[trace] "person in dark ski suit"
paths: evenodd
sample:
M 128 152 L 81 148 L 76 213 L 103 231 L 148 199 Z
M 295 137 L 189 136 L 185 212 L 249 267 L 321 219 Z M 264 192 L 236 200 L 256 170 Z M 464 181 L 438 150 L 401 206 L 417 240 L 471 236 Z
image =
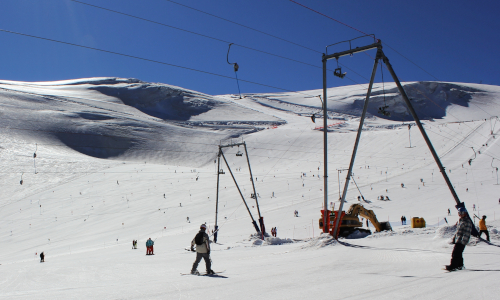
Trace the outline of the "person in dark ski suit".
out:
M 457 230 L 453 238 L 454 247 L 450 264 L 446 266 L 446 270 L 451 271 L 464 269 L 463 258 L 463 252 L 470 238 L 472 228 L 472 224 L 465 208 L 461 207 L 457 210 L 460 218 L 457 226 Z
M 41 252 L 40 255 L 40 262 L 44 262 L 44 256 L 45 258 L 44 252 Z
M 200 226 L 200 230 L 197 235 L 199 234 L 202 235 L 202 243 L 197 245 L 196 241 L 196 237 L 192 240 L 191 245 L 191 251 L 196 252 L 196 259 L 192 267 L 191 274 L 199 275 L 199 272 L 197 270 L 198 265 L 202 258 L 205 260 L 207 274 L 214 274 L 214 272 L 211 268 L 210 249 L 210 244 L 209 237 L 205 231 L 207 227 L 204 223 Z M 195 251 L 194 246 L 197 246 Z

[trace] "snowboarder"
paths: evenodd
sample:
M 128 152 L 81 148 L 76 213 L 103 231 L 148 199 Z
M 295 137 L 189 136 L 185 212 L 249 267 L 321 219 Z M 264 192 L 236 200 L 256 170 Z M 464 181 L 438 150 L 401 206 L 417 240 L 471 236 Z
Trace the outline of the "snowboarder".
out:
M 484 215 L 483 214 L 482 219 L 479 220 L 479 228 L 480 232 L 479 237 L 481 237 L 483 233 L 485 233 L 487 238 L 488 243 L 490 240 L 489 233 L 486 226 L 485 219 L 486 221 L 486 216 Z M 478 218 L 479 219 L 475 214 L 474 217 Z
M 44 256 L 45 258 L 44 252 L 41 252 L 40 255 L 40 262 L 44 262 Z
M 192 267 L 191 274 L 198 275 L 200 274 L 197 269 L 197 267 L 202 258 L 204 259 L 206 266 L 206 270 L 207 274 L 214 274 L 214 272 L 211 268 L 210 249 L 210 244 L 209 237 L 206 233 L 207 226 L 203 223 L 200 227 L 200 230 L 191 243 L 191 251 L 196 252 L 197 255 Z M 196 244 L 196 250 L 193 248 Z
M 154 241 L 151 240 L 151 238 L 149 238 L 146 243 L 147 250 L 147 254 L 145 255 L 154 255 L 154 250 L 153 245 L 154 247 Z
M 472 228 L 472 224 L 465 208 L 461 207 L 458 210 L 458 214 L 460 218 L 457 226 L 457 230 L 453 238 L 454 247 L 450 264 L 446 266 L 446 270 L 451 271 L 460 270 L 464 268 L 463 259 L 463 252 L 470 238 Z

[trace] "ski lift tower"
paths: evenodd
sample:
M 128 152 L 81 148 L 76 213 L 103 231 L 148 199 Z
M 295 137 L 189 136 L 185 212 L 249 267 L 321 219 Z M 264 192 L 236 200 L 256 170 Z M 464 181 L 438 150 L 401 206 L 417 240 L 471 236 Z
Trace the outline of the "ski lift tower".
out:
M 264 238 L 265 230 L 264 222 L 260 212 L 260 209 L 258 201 L 258 194 L 256 191 L 252 173 L 248 155 L 247 147 L 245 142 L 240 143 L 232 143 L 224 145 L 219 145 L 218 158 L 217 165 L 218 163 L 217 172 L 217 182 L 216 205 L 215 225 L 214 238 L 214 242 L 217 242 L 218 224 L 218 209 L 219 191 L 219 187 L 220 175 L 225 173 L 221 168 L 221 156 L 232 178 L 249 214 L 253 225 L 256 231 L 260 234 L 262 239 Z M 250 180 L 252 182 L 253 192 L 250 197 L 255 199 L 257 209 L 259 218 L 260 230 L 248 206 L 246 201 L 227 160 L 222 149 L 230 147 L 234 147 L 237 146 L 238 147 L 243 146 L 249 170 Z M 236 154 L 237 157 L 242 157 L 243 153 L 238 150 Z
M 323 67 L 323 98 L 324 126 L 324 141 L 325 177 L 324 211 L 323 220 L 327 220 L 327 162 L 327 138 L 326 121 L 327 85 L 326 80 L 327 70 L 326 65 L 327 61 L 334 58 L 338 61 L 340 57 L 374 49 L 377 49 L 375 60 L 360 121 L 348 171 L 342 195 L 339 209 L 339 213 L 341 213 L 352 174 L 353 166 L 359 143 L 363 125 L 365 119 L 372 88 L 378 64 L 381 59 L 385 64 L 391 75 L 406 105 L 422 135 L 456 203 L 456 208 L 465 207 L 465 205 L 458 197 L 451 182 L 448 177 L 444 168 L 427 134 L 406 93 L 392 67 L 392 66 L 382 50 L 382 42 L 379 40 L 375 40 L 375 43 L 361 47 L 352 48 L 351 43 L 352 39 L 331 45 L 331 46 L 346 42 L 350 44 L 350 49 L 345 51 L 335 53 L 328 55 L 324 53 L 322 57 Z M 336 218 L 336 220 L 333 232 L 336 233 L 339 226 L 340 218 Z M 334 75 L 338 77 L 343 78 L 340 68 L 336 68 Z M 327 226 L 323 226 L 324 232 L 329 232 L 329 224 L 324 224 Z M 472 235 L 478 236 L 477 230 L 472 227 Z

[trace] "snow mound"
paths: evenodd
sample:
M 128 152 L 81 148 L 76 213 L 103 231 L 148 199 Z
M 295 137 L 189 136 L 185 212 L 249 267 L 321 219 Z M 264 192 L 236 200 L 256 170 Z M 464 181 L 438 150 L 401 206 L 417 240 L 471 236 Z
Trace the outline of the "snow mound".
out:
M 312 249 L 321 248 L 329 246 L 333 246 L 337 244 L 337 242 L 330 234 L 326 233 L 322 233 L 319 237 L 316 237 L 309 240 L 305 245 L 300 248 L 305 249 Z
M 440 228 L 436 231 L 436 238 L 452 238 L 454 235 L 456 231 L 457 227 L 456 225 L 453 225 L 449 226 L 444 226 Z
M 250 241 L 252 241 L 252 245 L 255 246 L 276 245 L 280 245 L 289 243 L 293 243 L 295 242 L 291 239 L 287 238 L 286 239 L 282 239 L 277 237 L 270 237 L 267 233 L 263 241 L 261 238 L 260 234 L 254 234 L 250 236 Z

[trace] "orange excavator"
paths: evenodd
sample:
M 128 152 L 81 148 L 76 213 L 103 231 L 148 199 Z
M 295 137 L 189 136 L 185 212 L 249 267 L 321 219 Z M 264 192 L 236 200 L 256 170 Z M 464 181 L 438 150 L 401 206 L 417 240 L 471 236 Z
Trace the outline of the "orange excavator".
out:
M 327 223 L 329 223 L 329 233 L 333 235 L 333 232 L 337 216 L 340 217 L 340 225 L 337 232 L 335 236 L 338 237 L 339 235 L 345 237 L 357 230 L 361 232 L 372 233 L 369 229 L 362 228 L 363 224 L 359 219 L 359 216 L 363 217 L 370 221 L 375 228 L 376 232 L 380 232 L 385 230 L 389 231 L 393 230 L 389 222 L 379 222 L 374 212 L 365 208 L 360 204 L 352 204 L 348 210 L 347 213 L 343 212 L 340 215 L 338 211 L 332 211 L 328 210 Z M 322 211 L 321 217 L 319 220 L 319 228 L 323 230 L 323 209 Z

